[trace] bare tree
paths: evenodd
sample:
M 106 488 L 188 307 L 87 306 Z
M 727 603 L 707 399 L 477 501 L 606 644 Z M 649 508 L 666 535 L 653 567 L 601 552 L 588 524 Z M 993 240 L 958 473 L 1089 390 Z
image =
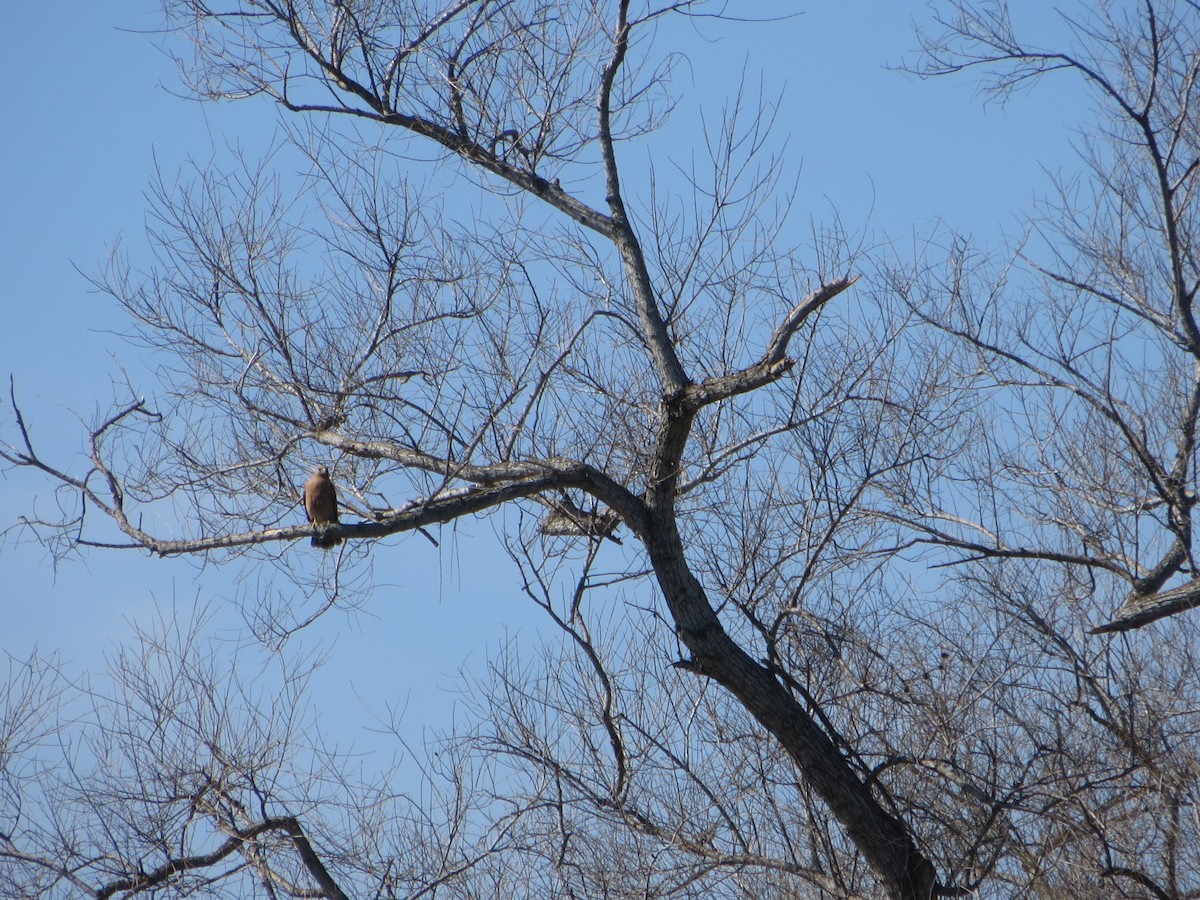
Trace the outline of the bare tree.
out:
M 1187 649 L 1082 637 L 1088 605 L 1121 578 L 1143 599 L 1189 577 L 1196 385 L 1189 211 L 1193 9 L 1177 4 L 1078 33 L 1098 59 L 1021 49 L 1002 14 L 948 17 L 949 37 L 929 46 L 933 70 L 1006 64 L 1000 90 L 1054 67 L 1078 70 L 1117 108 L 1117 141 L 1094 149 L 1098 215 L 1057 239 L 1038 232 L 1026 245 L 1055 259 L 1025 319 L 1009 300 L 1015 280 L 975 265 L 962 242 L 937 266 L 894 266 L 868 290 L 851 289 L 867 266 L 837 222 L 804 248 L 788 242 L 787 170 L 770 152 L 771 104 L 744 95 L 704 133 L 705 165 L 691 168 L 683 195 L 624 158 L 627 144 L 662 150 L 672 138 L 671 29 L 723 9 L 703 3 L 263 0 L 216 8 L 198 0 L 171 0 L 167 8 L 195 50 L 183 68 L 203 98 L 271 98 L 293 117 L 284 153 L 302 155 L 310 176 L 299 195 L 256 163 L 156 186 L 152 211 L 157 265 L 140 275 L 115 258 L 96 282 L 126 308 L 142 345 L 169 362 L 161 397 L 133 396 L 90 431 L 87 471 L 72 471 L 35 443 L 13 390 L 8 465 L 40 469 L 60 490 L 63 518 L 31 523 L 60 554 L 101 546 L 274 564 L 279 578 L 318 594 L 302 614 L 263 603 L 260 633 L 278 641 L 348 596 L 367 603 L 369 558 L 378 539 L 485 514 L 497 520 L 527 595 L 561 636 L 531 660 L 514 649 L 474 689 L 478 725 L 448 738 L 428 765 L 428 797 L 393 803 L 388 779 L 353 781 L 303 717 L 303 668 L 283 667 L 280 689 L 251 697 L 184 627 L 143 635 L 137 656 L 116 662 L 114 694 L 83 719 L 98 727 L 44 785 L 17 766 L 25 748 L 72 728 L 6 714 L 5 792 L 22 800 L 0 836 L 0 862 L 26 893 L 259 892 L 267 896 L 959 896 L 983 887 L 1014 895 L 1193 896 L 1200 887 L 1195 851 L 1196 667 Z M 345 543 L 315 563 L 295 564 L 316 529 L 302 521 L 297 487 L 315 463 L 332 463 L 343 520 L 320 531 Z M 59 681 L 38 679 L 31 660 L 23 711 Z
M 921 414 L 887 395 L 888 361 L 896 352 L 885 322 L 854 346 L 849 334 L 827 341 L 810 329 L 818 313 L 856 280 L 838 234 L 827 241 L 815 271 L 772 238 L 785 211 L 774 197 L 780 162 L 763 156 L 770 107 L 741 122 L 737 108 L 708 136 L 710 167 L 694 174 L 695 204 L 685 212 L 666 197 L 631 207 L 617 148 L 660 127 L 670 110 L 669 55 L 656 62 L 646 41 L 677 18 L 706 14 L 701 4 L 479 2 L 428 8 L 412 3 L 250 3 L 226 9 L 195 1 L 169 4 L 179 29 L 195 39 L 190 71 L 198 94 L 215 98 L 268 95 L 288 110 L 322 117 L 305 145 L 326 221 L 298 208 L 261 170 L 201 175 L 195 187 L 160 185 L 154 212 L 161 266 L 140 281 L 116 263 L 101 281 L 138 322 L 139 338 L 180 361 L 168 416 L 152 401 L 134 398 L 91 432 L 90 472 L 74 474 L 54 465 L 33 442 L 20 412 L 10 464 L 35 467 L 78 493 L 77 515 L 49 526 L 71 546 L 120 545 L 166 555 L 248 551 L 309 536 L 314 528 L 295 522 L 297 473 L 307 471 L 314 448 L 337 454 L 335 473 L 346 505 L 364 521 L 323 531 L 354 546 L 524 501 L 548 510 L 547 531 L 585 515 L 579 534 L 607 535 L 617 521 L 640 545 L 631 565 L 657 583 L 681 658 L 677 668 L 721 685 L 778 744 L 891 895 L 929 897 L 938 879 L 910 829 L 841 749 L 808 696 L 780 672 L 774 645 L 808 585 L 831 579 L 880 550 L 854 508 L 879 471 L 912 464 L 929 450 L 910 430 Z M 464 227 L 395 171 L 415 139 L 439 151 L 439 164 L 477 175 L 494 194 L 487 217 Z M 610 707 L 605 720 L 617 772 L 606 802 L 623 810 L 631 799 L 622 715 Z M 737 496 L 769 549 L 748 546 L 749 531 L 721 518 L 724 499 Z M 777 439 L 786 444 L 770 484 L 749 464 Z M 185 524 L 173 534 L 145 525 L 165 505 Z M 753 570 L 763 564 L 781 592 L 768 598 Z M 333 593 L 360 548 L 333 565 Z M 797 379 L 788 349 L 804 333 Z M 371 135 L 333 124 L 339 118 L 371 125 Z M 123 538 L 106 534 L 94 515 L 115 523 Z M 335 892 L 311 867 L 314 890 Z M 653 173 L 640 173 L 639 189 L 654 190 Z M 807 478 L 797 496 L 784 479 Z
M 1082 137 L 1082 153 L 1091 177 L 1061 181 L 1058 202 L 1048 207 L 1019 255 L 1025 271 L 993 272 L 979 280 L 965 243 L 953 248 L 939 284 L 928 291 L 946 305 L 931 317 L 972 348 L 984 379 L 1001 387 L 1008 414 L 1028 440 L 1015 447 L 996 443 L 985 470 L 971 464 L 1004 521 L 975 525 L 972 532 L 947 522 L 947 543 L 996 558 L 1052 560 L 1129 586 L 1123 605 L 1098 632 L 1131 629 L 1195 605 L 1191 531 L 1197 422 L 1200 412 L 1200 339 L 1193 308 L 1200 279 L 1196 256 L 1196 181 L 1199 153 L 1194 106 L 1197 69 L 1195 7 L 1188 3 L 1105 4 L 1090 17 L 1069 21 L 1075 49 L 1049 51 L 1021 42 L 1002 4 L 950 4 L 946 35 L 928 42 L 929 73 L 940 74 L 982 68 L 987 90 L 1000 97 L 1049 73 L 1081 77 L 1107 115 L 1104 129 Z
M 1018 749 L 980 811 L 1009 820 L 1004 837 L 992 830 L 978 848 L 998 839 L 995 876 L 1077 895 L 1180 897 L 1197 894 L 1197 862 L 1190 852 L 1196 825 L 1195 623 L 1185 614 L 1139 636 L 1109 638 L 1187 610 L 1197 603 L 1192 532 L 1200 388 L 1194 304 L 1200 281 L 1196 250 L 1198 11 L 1194 3 L 1140 1 L 1077 9 L 1048 47 L 1021 36 L 1006 3 L 946 3 L 939 33 L 927 35 L 922 73 L 945 76 L 977 71 L 989 96 L 1005 101 L 1045 77 L 1080 79 L 1101 112 L 1101 127 L 1085 126 L 1078 142 L 1084 174 L 1056 178 L 1056 198 L 1045 203 L 1015 253 L 981 252 L 960 235 L 942 235 L 930 242 L 921 260 L 897 264 L 887 282 L 952 349 L 954 370 L 972 393 L 968 442 L 943 471 L 945 492 L 896 478 L 880 514 L 913 530 L 918 542 L 941 549 L 965 600 L 993 617 L 985 633 L 1005 642 L 1007 662 L 987 703 L 989 728 Z M 983 753 L 990 766 L 1003 761 L 1003 754 Z M 1089 862 L 1072 871 L 1068 857 Z M 975 797 L 976 780 L 963 785 Z
M 164 618 L 137 632 L 134 645 L 113 658 L 108 679 L 68 687 L 55 663 L 42 659 L 10 660 L 2 731 L 4 808 L 0 816 L 0 894 L 7 898 L 108 897 L 160 894 L 238 896 L 421 896 L 447 883 L 472 896 L 512 895 L 515 882 L 495 861 L 502 854 L 519 855 L 519 835 L 509 817 L 500 816 L 493 826 L 480 812 L 481 793 L 469 790 L 460 743 L 445 742 L 420 793 L 396 794 L 396 773 L 386 765 L 366 779 L 349 755 L 333 752 L 305 695 L 315 660 L 288 663 L 259 647 L 231 649 L 229 642 L 203 638 L 204 612 L 189 619 Z

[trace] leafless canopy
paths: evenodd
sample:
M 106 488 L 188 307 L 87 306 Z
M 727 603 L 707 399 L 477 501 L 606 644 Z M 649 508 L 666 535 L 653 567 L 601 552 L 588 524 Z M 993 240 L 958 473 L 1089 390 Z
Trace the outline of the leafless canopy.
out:
M 8 764 L 59 727 L 7 712 L 0 747 L 13 814 L 0 821 L 0 873 L 30 893 L 259 892 L 269 897 L 516 896 L 578 897 L 957 896 L 984 887 L 1017 896 L 1198 896 L 1196 662 L 1187 643 L 1084 636 L 1118 585 L 1126 603 L 1100 630 L 1126 629 L 1195 604 L 1191 532 L 1200 395 L 1200 335 L 1192 311 L 1200 276 L 1193 236 L 1200 14 L 1190 3 L 1152 2 L 1071 24 L 1078 51 L 1045 53 L 1019 43 L 1003 4 L 943 3 L 945 33 L 927 42 L 927 73 L 985 69 L 999 94 L 1061 68 L 1092 86 L 1108 127 L 1085 145 L 1091 176 L 1070 182 L 1013 261 L 990 264 L 960 239 L 913 262 L 861 258 L 838 227 L 791 244 L 785 169 L 771 153 L 772 106 L 744 95 L 703 129 L 702 161 L 671 175 L 633 161 L 669 158 L 676 106 L 672 33 L 727 11 L 716 3 L 361 0 L 169 0 L 172 24 L 192 42 L 181 69 L 201 98 L 271 100 L 284 109 L 287 139 L 270 160 L 156 184 L 151 234 L 157 262 L 144 274 L 115 259 L 95 280 L 133 317 L 133 337 L 166 375 L 157 396 L 134 396 L 93 427 L 82 473 L 37 444 L 14 391 L 6 463 L 40 470 L 59 488 L 64 517 L 23 521 L 61 554 L 99 546 L 274 565 L 300 588 L 314 577 L 332 606 L 380 540 L 475 516 L 504 516 L 506 545 L 528 597 L 559 633 L 532 669 L 515 648 L 472 690 L 479 727 L 447 738 L 427 765 L 428 796 L 405 800 L 326 750 L 303 709 L 303 667 L 280 661 L 279 690 L 251 697 L 188 624 L 143 632 L 137 653 L 116 663 L 117 699 L 55 696 L 52 705 L 91 701 L 102 727 L 44 782 Z M 316 463 L 331 465 L 342 521 L 320 529 L 344 545 L 313 564 L 297 487 Z M 14 668 L 13 710 L 37 709 L 61 683 L 34 660 Z M 283 157 L 305 162 L 304 189 L 271 173 Z M 274 609 L 262 612 L 275 636 L 298 626 Z
M 999 98 L 1051 72 L 1080 79 L 1106 115 L 1104 127 L 1079 139 L 1089 178 L 1059 179 L 1057 203 L 1048 204 L 1026 240 L 1017 269 L 978 277 L 964 243 L 955 248 L 949 271 L 933 276 L 940 284 L 911 279 L 900 288 L 940 299 L 922 309 L 937 325 L 962 340 L 986 392 L 999 399 L 1005 420 L 1021 438 L 997 437 L 988 461 L 972 456 L 972 477 L 1004 519 L 989 523 L 933 525 L 934 538 L 994 558 L 1054 560 L 1071 566 L 1083 577 L 1123 581 L 1127 593 L 1121 606 L 1097 632 L 1126 631 L 1200 603 L 1192 535 L 1200 393 L 1200 337 L 1194 308 L 1200 283 L 1198 181 L 1200 135 L 1197 131 L 1197 11 L 1193 3 L 1143 3 L 1106 4 L 1090 17 L 1064 20 L 1074 46 L 1066 50 L 1045 50 L 1019 41 L 1004 5 L 952 4 L 944 38 L 928 41 L 928 73 L 981 69 L 986 90 Z

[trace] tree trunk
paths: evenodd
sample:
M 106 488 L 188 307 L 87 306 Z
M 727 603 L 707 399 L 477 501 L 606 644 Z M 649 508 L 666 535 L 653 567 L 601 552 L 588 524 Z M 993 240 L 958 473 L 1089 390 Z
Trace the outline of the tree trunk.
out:
M 822 797 L 895 900 L 930 900 L 938 886 L 934 866 L 917 848 L 904 824 L 884 809 L 848 764 L 828 735 L 765 666 L 760 665 L 728 636 L 684 556 L 682 543 L 671 517 L 657 518 L 643 539 L 680 637 L 692 654 L 687 668 L 712 679 L 727 689 L 784 748 L 806 779 Z

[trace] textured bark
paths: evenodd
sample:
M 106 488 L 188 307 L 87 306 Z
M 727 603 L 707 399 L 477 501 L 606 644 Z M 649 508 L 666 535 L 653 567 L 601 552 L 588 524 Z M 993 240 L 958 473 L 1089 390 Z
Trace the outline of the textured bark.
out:
M 686 667 L 702 676 L 709 677 L 727 689 L 783 747 L 844 827 L 892 897 L 913 900 L 931 898 L 938 887 L 935 869 L 916 846 L 903 823 L 884 809 L 846 762 L 831 739 L 776 678 L 732 640 L 721 625 L 703 589 L 688 568 L 679 536 L 671 519 L 656 519 L 643 539 L 680 638 L 693 654 Z
M 1146 595 L 1136 592 L 1131 593 L 1109 622 L 1093 629 L 1091 633 L 1114 633 L 1138 628 L 1162 618 L 1200 606 L 1200 579 L 1194 579 L 1184 585 L 1158 594 Z
M 898 900 L 926 900 L 939 891 L 936 870 L 915 845 L 905 824 L 885 810 L 841 755 L 832 739 L 773 675 L 728 636 L 702 586 L 687 565 L 683 542 L 677 526 L 674 505 L 679 464 L 698 405 L 687 390 L 664 400 L 664 414 L 654 459 L 655 465 L 644 531 L 640 534 L 673 619 L 679 637 L 693 655 L 684 667 L 714 680 L 731 693 L 780 744 L 796 764 L 805 779 L 825 801 L 890 894 Z

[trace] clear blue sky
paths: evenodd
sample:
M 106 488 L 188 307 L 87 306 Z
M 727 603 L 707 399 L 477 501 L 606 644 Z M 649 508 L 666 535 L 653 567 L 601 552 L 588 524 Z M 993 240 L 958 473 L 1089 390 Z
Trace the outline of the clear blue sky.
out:
M 153 0 L 112 0 L 104 3 L 16 4 L 6 11 L 8 92 L 1 154 L 0 259 L 4 273 L 0 352 L 39 444 L 54 461 L 78 468 L 81 430 L 72 410 L 88 421 L 115 395 L 111 383 L 126 368 L 135 380 L 148 377 L 132 350 L 114 335 L 126 325 L 110 300 L 91 291 L 84 274 L 98 271 L 112 242 L 122 238 L 135 263 L 144 252 L 145 191 L 156 164 L 169 174 L 232 143 L 262 148 L 274 132 L 276 111 L 264 102 L 208 107 L 182 98 L 173 65 L 151 33 L 162 23 Z M 1072 83 L 1049 85 L 1004 107 L 981 108 L 970 77 L 926 83 L 888 68 L 911 54 L 916 45 L 910 22 L 928 17 L 924 2 L 813 0 L 804 15 L 770 26 L 733 26 L 725 39 L 684 47 L 700 87 L 737 84 L 744 66 L 753 82 L 761 71 L 768 95 L 786 90 L 778 127 L 802 173 L 803 199 L 819 222 L 836 206 L 845 225 L 904 242 L 939 219 L 987 239 L 1018 230 L 1020 218 L 1047 183 L 1043 168 L 1072 167 L 1071 127 L 1087 117 L 1086 103 Z M 487 537 L 490 525 L 471 522 L 461 541 L 447 540 L 440 555 L 420 539 L 380 547 L 379 587 L 362 615 L 328 615 L 304 640 L 330 652 L 315 688 L 332 710 L 346 707 L 349 694 L 410 700 L 413 725 L 444 719 L 452 673 L 465 661 L 474 666 L 511 631 L 530 627 L 530 609 L 492 550 L 474 548 L 469 533 Z M 149 558 L 139 553 L 96 553 L 53 569 L 45 550 L 11 532 L 0 546 L 0 649 L 22 657 L 33 647 L 62 651 L 69 668 L 96 667 L 107 649 L 159 606 L 213 603 L 225 627 L 239 627 L 228 598 L 237 592 L 233 570 Z M 38 504 L 53 509 L 53 491 L 27 472 L 0 479 L 0 528 Z M 1028 0 L 1030 23 L 1048 13 L 1042 0 Z M 3 421 L 0 434 L 15 438 L 11 421 Z M 423 684 L 424 671 L 447 675 Z M 789 10 L 792 3 L 762 4 Z

